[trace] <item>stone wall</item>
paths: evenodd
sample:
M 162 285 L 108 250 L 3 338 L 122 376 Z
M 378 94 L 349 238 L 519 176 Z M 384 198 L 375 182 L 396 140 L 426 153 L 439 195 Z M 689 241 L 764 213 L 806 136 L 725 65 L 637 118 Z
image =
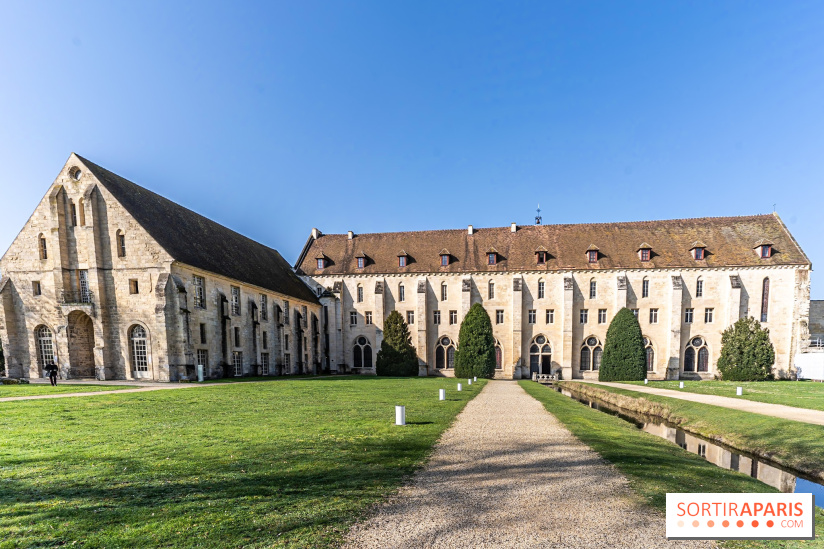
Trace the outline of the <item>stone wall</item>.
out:
M 781 267 L 765 268 L 610 271 L 587 271 L 540 273 L 512 273 L 404 275 L 317 276 L 304 278 L 308 285 L 334 291 L 336 316 L 331 321 L 340 332 L 340 348 L 331 360 L 340 364 L 351 364 L 354 341 L 363 335 L 378 349 L 385 316 L 397 309 L 406 319 L 411 311 L 415 315 L 410 331 L 425 373 L 451 375 L 451 371 L 435 371 L 435 353 L 439 341 L 445 337 L 458 344 L 459 325 L 472 303 L 482 303 L 492 319 L 493 332 L 502 349 L 503 367 L 496 375 L 506 378 L 528 377 L 530 344 L 539 336 L 544 336 L 552 349 L 552 367 L 568 379 L 597 377 L 597 372 L 580 370 L 582 343 L 593 336 L 602 347 L 609 323 L 620 308 L 638 309 L 639 322 L 654 351 L 654 368 L 649 378 L 683 377 L 683 350 L 698 337 L 710 352 L 710 371 L 692 376 L 711 379 L 717 372 L 715 366 L 721 350 L 721 335 L 724 329 L 745 315 L 761 319 L 764 279 L 769 279 L 765 326 L 769 328 L 776 351 L 776 372 L 788 376 L 795 351 L 794 338 L 802 317 L 808 313 L 800 296 L 810 287 L 807 268 Z M 649 297 L 643 297 L 644 279 L 649 282 Z M 358 285 L 363 289 L 363 302 L 357 302 Z M 595 297 L 590 297 L 590 283 L 595 282 Z M 434 322 L 435 311 L 440 311 L 440 325 Z M 449 323 L 451 311 L 456 312 L 456 323 Z M 503 322 L 497 323 L 497 311 L 503 311 Z M 539 283 L 544 282 L 544 296 L 539 296 Z M 587 311 L 586 323 L 581 322 L 581 310 Z M 691 309 L 693 322 L 687 322 L 686 313 Z M 494 296 L 489 296 L 489 283 L 494 284 Z M 355 313 L 356 324 L 350 322 L 350 313 Z M 366 324 L 367 313 L 371 315 L 372 324 Z M 602 323 L 598 317 L 601 310 L 605 311 Z M 446 286 L 446 300 L 440 293 Z M 650 313 L 657 309 L 657 321 Z M 698 296 L 699 279 L 703 288 Z M 402 285 L 405 299 L 400 299 Z
M 824 338 L 824 300 L 812 300 L 810 303 L 810 314 L 809 329 L 810 335 L 814 338 Z

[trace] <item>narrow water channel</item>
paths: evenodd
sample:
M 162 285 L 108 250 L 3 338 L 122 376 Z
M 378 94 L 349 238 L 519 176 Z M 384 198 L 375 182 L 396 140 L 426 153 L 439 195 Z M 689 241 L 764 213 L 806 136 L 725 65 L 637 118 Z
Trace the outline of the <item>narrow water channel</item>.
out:
M 824 485 L 798 472 L 781 466 L 763 458 L 747 454 L 687 432 L 675 425 L 655 416 L 649 416 L 624 410 L 605 402 L 578 396 L 567 390 L 555 387 L 556 391 L 577 401 L 591 408 L 620 418 L 634 425 L 644 431 L 664 439 L 692 453 L 697 454 L 716 466 L 746 474 L 785 493 L 815 493 L 815 500 L 819 507 L 824 500 Z

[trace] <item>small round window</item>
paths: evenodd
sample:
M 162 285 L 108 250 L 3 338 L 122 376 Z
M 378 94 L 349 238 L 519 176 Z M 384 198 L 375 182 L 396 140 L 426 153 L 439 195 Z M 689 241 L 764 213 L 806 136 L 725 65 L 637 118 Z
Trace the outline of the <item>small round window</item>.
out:
M 597 345 L 597 340 L 595 337 L 591 337 L 587 339 L 586 344 L 590 346 L 594 346 Z
M 357 343 L 360 345 L 366 345 L 367 341 L 365 337 L 362 336 L 358 338 Z
M 450 344 L 450 341 L 448 337 L 445 337 L 441 339 L 441 343 L 442 345 L 447 346 Z
M 547 340 L 543 337 L 545 336 L 538 336 L 535 341 L 540 345 L 543 345 L 546 341 Z
M 691 342 L 694 347 L 701 347 L 703 343 L 703 342 L 702 338 L 698 337 L 696 337 Z
M 645 347 L 649 346 L 650 344 L 650 340 L 646 337 L 643 338 L 643 343 Z
M 73 179 L 78 180 L 80 179 L 82 175 L 82 171 L 78 168 L 75 167 L 70 170 L 70 174 Z

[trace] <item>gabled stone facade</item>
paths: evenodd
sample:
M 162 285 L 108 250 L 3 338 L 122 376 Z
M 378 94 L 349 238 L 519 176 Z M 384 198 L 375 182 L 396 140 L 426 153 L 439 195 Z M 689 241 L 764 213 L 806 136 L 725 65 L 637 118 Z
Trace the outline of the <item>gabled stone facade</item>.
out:
M 45 361 L 54 360 L 63 378 L 142 379 L 165 381 L 195 377 L 195 363 L 202 362 L 207 376 L 313 372 L 320 361 L 320 307 L 314 295 L 298 279 L 276 251 L 251 241 L 73 154 L 0 262 L 0 332 L 8 374 L 14 377 L 41 377 Z M 232 310 L 233 287 L 237 289 L 238 307 Z M 249 258 L 245 265 L 238 265 L 237 257 Z

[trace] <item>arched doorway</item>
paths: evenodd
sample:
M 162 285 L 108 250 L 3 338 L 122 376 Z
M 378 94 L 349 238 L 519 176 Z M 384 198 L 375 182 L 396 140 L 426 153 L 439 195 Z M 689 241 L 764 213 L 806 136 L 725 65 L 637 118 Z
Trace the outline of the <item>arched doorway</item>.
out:
M 551 374 L 551 365 L 552 361 L 551 348 L 547 338 L 543 335 L 538 335 L 533 340 L 530 346 L 530 374 L 534 373 L 543 374 Z
M 150 367 L 149 356 L 150 357 L 147 333 L 144 327 L 140 325 L 134 325 L 128 330 L 130 359 L 132 371 L 132 376 L 136 379 L 151 379 L 152 375 Z M 240 364 L 235 363 L 236 375 L 241 375 L 236 372 L 239 365 L 242 371 L 242 354 L 236 353 L 233 358 L 240 357 Z
M 68 340 L 70 371 L 70 378 L 95 377 L 94 347 L 95 347 L 93 322 L 89 316 L 81 311 L 74 311 L 68 315 Z

